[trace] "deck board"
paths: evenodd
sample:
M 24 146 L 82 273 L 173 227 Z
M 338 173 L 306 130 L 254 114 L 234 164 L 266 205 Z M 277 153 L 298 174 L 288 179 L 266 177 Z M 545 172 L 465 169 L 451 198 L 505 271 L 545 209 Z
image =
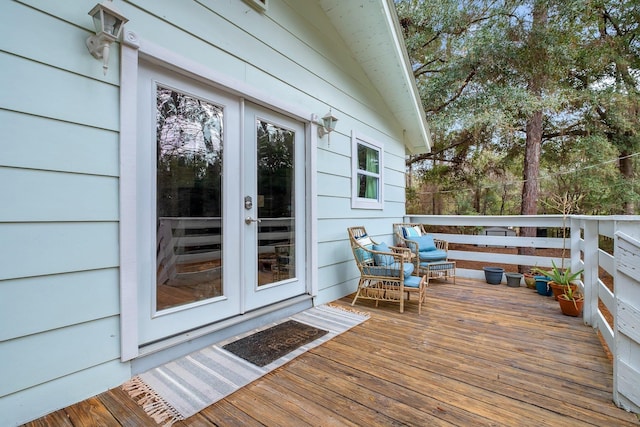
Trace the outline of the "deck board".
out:
M 578 318 L 563 316 L 553 298 L 540 296 L 525 287 L 514 288 L 458 278 L 456 285 L 445 281 L 434 281 L 428 290 L 427 302 L 420 317 L 413 301 L 405 305 L 405 313 L 399 314 L 397 304 L 382 303 L 376 308 L 373 301 L 358 301 L 356 309 L 372 313 L 369 320 L 304 354 L 190 418 L 174 425 L 181 427 L 216 426 L 294 426 L 419 425 L 442 426 L 640 426 L 637 416 L 615 407 L 612 401 L 612 366 L 595 332 Z M 26 426 L 81 426 L 99 420 L 111 425 L 134 426 L 155 424 L 122 390 L 114 389 L 86 401 L 61 410 L 33 422 Z M 348 307 L 350 297 L 335 302 Z

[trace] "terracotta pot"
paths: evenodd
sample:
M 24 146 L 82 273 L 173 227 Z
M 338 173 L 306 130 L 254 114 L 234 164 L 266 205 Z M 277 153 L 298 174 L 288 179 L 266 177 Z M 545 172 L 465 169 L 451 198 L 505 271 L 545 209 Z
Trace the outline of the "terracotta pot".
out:
M 560 284 L 556 282 L 550 281 L 549 284 L 553 293 L 554 299 L 558 300 L 559 295 L 563 294 L 565 291 L 565 286 L 561 285 Z M 577 289 L 577 285 L 571 283 L 570 287 L 574 293 Z
M 583 309 L 584 299 L 579 299 L 574 301 L 572 300 L 568 300 L 562 297 L 559 297 L 558 300 L 562 313 L 565 315 L 576 317 L 580 315 Z

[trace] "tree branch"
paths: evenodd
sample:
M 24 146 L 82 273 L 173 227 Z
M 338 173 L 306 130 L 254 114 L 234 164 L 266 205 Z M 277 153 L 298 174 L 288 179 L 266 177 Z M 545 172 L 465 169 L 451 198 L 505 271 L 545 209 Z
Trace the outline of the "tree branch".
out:
M 467 76 L 462 84 L 450 99 L 446 101 L 442 104 L 432 109 L 428 110 L 428 112 L 433 113 L 437 113 L 441 111 L 454 101 L 459 98 L 464 90 L 472 80 L 476 73 L 475 67 Z

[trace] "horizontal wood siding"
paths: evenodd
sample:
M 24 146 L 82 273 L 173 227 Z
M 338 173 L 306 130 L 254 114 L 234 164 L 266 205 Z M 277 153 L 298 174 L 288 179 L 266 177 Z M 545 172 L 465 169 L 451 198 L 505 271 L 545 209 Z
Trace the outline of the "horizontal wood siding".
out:
M 0 366 L 12 368 L 6 370 L 3 375 L 3 380 L 0 386 L 0 397 L 65 375 L 73 372 L 92 367 L 117 358 L 119 354 L 119 326 L 117 317 L 113 316 L 107 318 L 58 329 L 40 334 L 31 335 L 9 341 L 4 346 L 4 350 L 0 355 Z
M 0 342 L 23 336 L 39 333 L 89 321 L 95 318 L 102 318 L 117 315 L 119 311 L 118 293 L 114 291 L 114 284 L 118 279 L 118 268 L 107 269 L 7 280 L 1 283 L 3 297 L 0 301 Z M 25 302 L 20 305 L 15 302 Z
M 128 365 L 119 363 L 119 210 L 119 43 L 112 45 L 108 74 L 103 76 L 101 63 L 90 56 L 83 42 L 92 32 L 92 23 L 87 13 L 93 3 L 17 0 L 0 3 L 0 15 L 12 17 L 0 30 L 0 66 L 4 70 L 0 112 L 4 137 L 0 141 L 0 181 L 12 183 L 0 189 L 0 199 L 12 201 L 0 213 L 0 240 L 11 243 L 0 246 L 0 302 L 12 305 L 2 315 L 21 325 L 0 330 L 0 352 L 4 366 L 22 364 L 3 385 L 0 412 L 14 404 L 23 405 L 13 419 L 24 420 L 25 415 L 68 403 L 98 387 L 120 384 L 128 376 Z M 337 130 L 317 143 L 318 186 L 319 302 L 334 299 L 355 290 L 356 271 L 347 248 L 346 227 L 360 223 L 381 240 L 391 241 L 391 222 L 400 221 L 404 213 L 404 153 L 402 129 L 315 1 L 270 0 L 268 11 L 262 15 L 242 1 L 197 0 L 177 3 L 170 0 L 120 0 L 115 5 L 130 21 L 126 28 L 136 32 L 143 43 L 152 43 L 216 71 L 236 84 L 239 96 L 245 87 L 263 95 L 251 100 L 264 104 L 276 103 L 300 116 L 324 115 L 330 108 L 339 119 Z M 351 210 L 351 130 L 384 144 L 385 205 L 383 211 Z M 22 313 L 39 312 L 33 319 Z M 72 388 L 63 393 L 62 385 Z
M 114 360 L 49 381 L 38 386 L 23 390 L 0 398 L 0 425 L 5 426 L 15 425 L 17 420 L 28 420 L 33 419 L 70 404 L 70 402 L 77 402 L 113 387 L 114 379 L 124 382 L 123 378 L 128 378 L 130 372 L 127 365 L 122 363 L 118 360 Z M 56 424 L 62 426 L 66 424 Z
M 0 101 L 0 120 L 4 134 L 0 141 L 0 199 L 4 201 L 0 214 L 0 314 L 0 364 L 3 374 L 0 383 L 0 425 L 13 425 L 117 385 L 129 377 L 130 367 L 120 362 L 119 283 L 118 277 L 119 165 L 118 131 L 119 127 L 118 44 L 112 49 L 109 73 L 104 77 L 100 63 L 89 55 L 83 41 L 91 34 L 92 22 L 87 13 L 91 5 L 81 5 L 76 2 L 6 1 L 0 4 L 0 15 L 10 17 L 0 30 L 0 66 L 4 70 Z
M 0 110 L 0 122 L 2 126 L 3 136 L 0 140 L 1 161 L 3 166 L 8 167 L 87 174 L 101 176 L 117 177 L 119 172 L 118 161 L 118 134 L 113 131 L 89 127 L 13 111 Z
M 88 221 L 116 221 L 118 217 L 118 178 L 114 177 L 29 169 L 0 167 L 0 182 L 12 184 L 0 186 L 0 199 L 5 203 L 3 208 L 0 212 L 0 221 L 65 221 L 69 219 Z
M 174 6 L 171 1 L 128 1 L 121 6 L 131 21 L 128 27 L 137 33 L 143 41 L 147 40 L 218 71 L 251 87 L 264 91 L 265 98 L 257 101 L 269 104 L 270 97 L 295 108 L 322 116 L 331 108 L 339 120 L 337 128 L 330 136 L 318 140 L 317 156 L 318 172 L 318 223 L 320 252 L 325 242 L 340 242 L 347 248 L 346 227 L 357 222 L 368 226 L 378 222 L 384 222 L 383 240 L 391 240 L 391 223 L 400 220 L 404 214 L 404 151 L 402 131 L 360 66 L 335 31 L 330 31 L 331 25 L 315 2 L 272 0 L 265 15 L 257 12 L 242 1 L 224 3 L 224 7 L 212 0 L 201 0 Z M 352 129 L 384 144 L 385 180 L 385 210 L 351 210 L 351 133 Z M 338 263 L 319 264 L 319 301 L 327 300 L 355 289 L 353 270 L 345 275 L 341 263 L 349 263 L 347 258 Z M 341 290 L 333 289 L 323 297 L 324 291 L 338 286 Z M 332 224 L 336 220 L 345 225 L 337 227 Z M 136 8 L 123 8 L 135 3 Z M 203 49 L 207 49 L 207 56 L 202 55 Z
M 102 222 L 30 223 L 15 223 L 0 223 L 0 234 L 5 242 L 11 242 L 11 245 L 0 245 L 0 258 L 5 265 L 0 270 L 0 280 L 26 277 L 114 267 L 118 266 L 118 248 L 117 223 Z

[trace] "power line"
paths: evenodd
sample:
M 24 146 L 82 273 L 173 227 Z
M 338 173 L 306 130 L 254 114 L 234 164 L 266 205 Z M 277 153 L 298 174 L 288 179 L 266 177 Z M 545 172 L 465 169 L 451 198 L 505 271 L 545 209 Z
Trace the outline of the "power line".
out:
M 635 157 L 640 155 L 640 151 L 626 156 L 620 157 L 610 160 L 604 161 L 600 163 L 589 165 L 571 170 L 567 171 L 562 171 L 551 174 L 544 175 L 539 177 L 540 180 L 549 179 L 557 176 L 570 174 L 587 170 L 602 166 L 606 164 L 617 162 L 623 159 Z M 478 188 L 466 188 L 451 190 L 444 190 L 433 192 L 420 192 L 419 195 L 426 195 L 443 194 L 465 192 L 495 188 L 498 188 L 506 186 L 510 186 L 527 182 L 527 180 L 512 180 L 505 183 L 496 184 L 483 186 Z M 637 179 L 632 179 L 633 183 L 637 181 Z

